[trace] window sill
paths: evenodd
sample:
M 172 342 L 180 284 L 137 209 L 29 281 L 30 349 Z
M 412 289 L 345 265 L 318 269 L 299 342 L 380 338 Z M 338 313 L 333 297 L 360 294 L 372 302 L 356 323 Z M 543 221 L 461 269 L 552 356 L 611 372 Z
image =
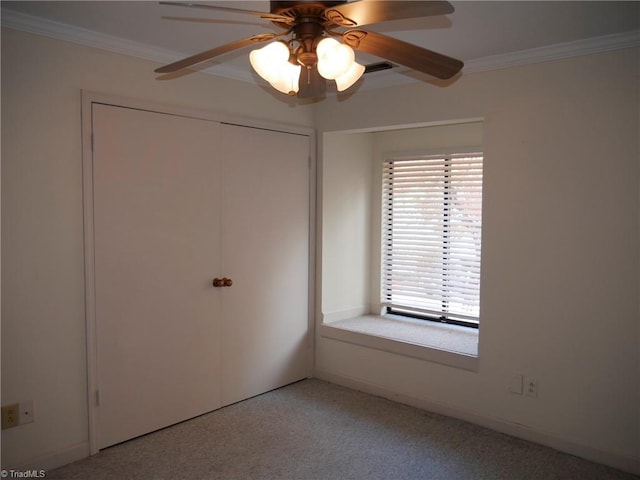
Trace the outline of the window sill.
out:
M 330 322 L 328 317 L 319 327 L 319 333 L 323 337 L 429 361 L 467 370 L 478 371 L 479 364 L 478 355 L 478 330 L 466 327 L 428 322 L 391 315 L 380 316 L 370 315 L 364 315 Z

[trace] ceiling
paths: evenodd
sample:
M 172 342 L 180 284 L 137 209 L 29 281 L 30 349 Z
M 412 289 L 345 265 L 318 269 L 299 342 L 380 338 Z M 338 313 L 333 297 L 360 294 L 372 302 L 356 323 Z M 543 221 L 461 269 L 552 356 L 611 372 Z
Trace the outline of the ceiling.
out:
M 462 74 L 483 70 L 632 46 L 640 44 L 640 2 L 596 1 L 495 1 L 452 1 L 455 11 L 451 15 L 385 22 L 367 28 L 462 60 L 466 63 Z M 13 1 L 2 0 L 2 25 L 117 51 L 166 63 L 258 33 L 280 31 L 270 23 L 250 15 L 166 5 L 148 1 Z M 206 72 L 258 84 L 261 80 L 252 71 L 248 61 L 248 49 L 230 53 L 207 64 Z M 365 75 L 363 86 L 378 87 L 425 79 L 421 75 L 401 67 L 386 71 Z M 202 1 L 207 4 L 269 12 L 269 1 Z M 370 63 L 381 59 L 357 53 L 359 63 Z

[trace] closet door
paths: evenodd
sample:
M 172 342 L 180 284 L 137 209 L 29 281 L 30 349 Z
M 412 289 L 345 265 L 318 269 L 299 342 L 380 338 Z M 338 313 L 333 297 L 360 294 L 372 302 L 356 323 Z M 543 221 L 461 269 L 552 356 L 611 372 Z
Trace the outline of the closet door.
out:
M 222 269 L 225 275 L 233 280 L 233 287 L 223 289 L 222 307 L 223 365 L 223 404 L 229 404 L 307 377 L 310 372 L 310 352 L 308 335 L 309 237 L 309 138 L 305 136 L 230 125 L 222 125 L 222 245 Z
M 112 106 L 94 104 L 92 114 L 94 141 L 93 163 L 97 363 L 99 398 L 97 411 L 98 447 L 103 448 L 221 407 L 221 376 L 219 312 L 221 291 L 212 287 L 211 280 L 220 272 L 219 157 L 220 124 L 214 122 Z

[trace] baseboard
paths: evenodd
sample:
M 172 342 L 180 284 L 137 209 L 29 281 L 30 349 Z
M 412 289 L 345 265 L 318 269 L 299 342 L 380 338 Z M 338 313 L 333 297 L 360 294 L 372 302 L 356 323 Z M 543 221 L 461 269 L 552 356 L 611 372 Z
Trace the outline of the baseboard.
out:
M 323 380 L 418 408 L 465 421 L 488 428 L 495 431 L 542 445 L 594 462 L 605 465 L 638 475 L 640 475 L 640 458 L 636 458 L 605 451 L 569 440 L 563 439 L 549 433 L 533 430 L 528 427 L 499 418 L 487 416 L 430 400 L 397 393 L 381 386 L 357 379 L 317 368 L 313 377 Z
M 79 460 L 89 457 L 90 453 L 89 441 L 72 446 L 60 451 L 51 453 L 34 458 L 28 461 L 22 462 L 15 466 L 4 467 L 5 470 L 13 470 L 20 472 L 38 470 L 42 470 L 46 472 Z

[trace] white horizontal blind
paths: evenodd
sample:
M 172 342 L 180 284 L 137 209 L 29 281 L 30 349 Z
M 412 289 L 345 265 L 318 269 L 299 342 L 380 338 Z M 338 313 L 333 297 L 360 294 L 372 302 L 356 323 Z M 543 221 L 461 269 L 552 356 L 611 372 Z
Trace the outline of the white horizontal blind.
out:
M 433 315 L 442 319 L 451 319 L 477 323 L 479 319 L 481 249 L 482 175 L 483 153 L 467 153 L 430 156 L 418 156 L 395 158 L 385 160 L 383 174 L 383 305 L 399 312 Z

